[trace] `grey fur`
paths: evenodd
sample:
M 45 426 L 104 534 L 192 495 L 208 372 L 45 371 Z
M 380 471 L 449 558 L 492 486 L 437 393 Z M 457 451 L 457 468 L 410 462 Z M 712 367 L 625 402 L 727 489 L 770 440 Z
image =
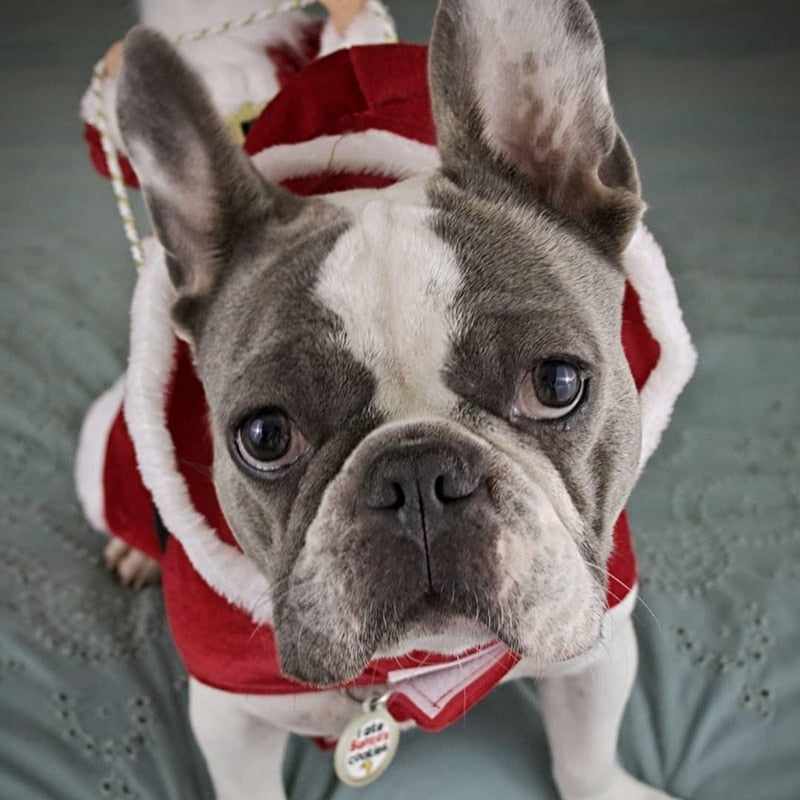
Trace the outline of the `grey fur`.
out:
M 277 641 L 284 673 L 314 684 L 333 684 L 355 676 L 378 650 L 459 625 L 484 638 L 497 635 L 511 647 L 549 664 L 590 649 L 599 631 L 612 526 L 632 486 L 638 459 L 638 399 L 619 340 L 623 282 L 618 258 L 641 211 L 635 165 L 599 87 L 605 80 L 602 47 L 593 18 L 584 0 L 540 0 L 508 4 L 484 25 L 475 3 L 444 0 L 439 11 L 432 41 L 430 75 L 443 169 L 428 182 L 429 228 L 451 249 L 460 273 L 459 289 L 447 314 L 455 329 L 440 380 L 455 399 L 449 411 L 414 420 L 388 421 L 375 406 L 376 378 L 349 350 L 341 318 L 317 298 L 315 289 L 322 266 L 357 219 L 342 207 L 321 199 L 301 200 L 265 183 L 227 136 L 198 80 L 161 37 L 140 29 L 128 38 L 120 90 L 120 123 L 140 175 L 156 230 L 168 253 L 178 299 L 172 314 L 192 343 L 194 359 L 208 399 L 215 453 L 214 476 L 220 503 L 239 543 L 272 583 Z M 575 359 L 589 375 L 587 400 L 567 420 L 539 422 L 515 418 L 512 411 L 520 381 L 537 361 L 551 357 Z M 238 424 L 250 413 L 262 407 L 283 407 L 312 447 L 278 475 L 263 476 L 243 466 L 234 442 Z M 478 86 L 478 62 L 488 51 L 512 89 L 524 125 L 513 119 L 502 148 Z M 557 33 L 538 49 L 511 56 L 502 36 L 532 16 L 547 19 Z M 553 144 L 568 88 L 575 91 L 575 129 L 557 147 Z M 380 505 L 394 483 L 420 493 L 401 515 Z M 446 478 L 453 503 L 446 508 L 430 492 L 438 477 Z M 565 71 L 565 81 L 536 84 L 546 70 Z M 517 136 L 530 123 L 535 137 Z
M 165 250 L 171 278 L 184 299 L 207 296 L 218 274 L 227 264 L 247 256 L 269 220 L 287 224 L 307 205 L 297 198 L 263 180 L 241 148 L 234 144 L 201 82 L 166 39 L 154 30 L 139 27 L 130 32 L 125 40 L 123 61 L 118 84 L 118 121 L 123 138 L 136 168 L 155 230 Z M 202 307 L 189 304 L 178 315 L 191 328 L 190 310 Z
M 602 42 L 591 10 L 585 0 L 553 0 L 549 3 L 532 1 L 513 4 L 488 4 L 475 0 L 444 0 L 437 11 L 431 46 L 430 79 L 437 136 L 445 174 L 474 194 L 498 193 L 527 201 L 538 200 L 584 227 L 596 240 L 617 251 L 624 249 L 642 212 L 638 173 L 603 91 L 606 84 Z M 480 83 L 491 68 L 498 76 L 488 89 Z M 500 118 L 504 134 L 498 138 L 491 124 Z M 511 95 L 503 108 L 496 108 L 506 94 Z M 559 139 L 554 134 L 563 126 Z M 526 32 L 530 39 L 519 40 Z
M 610 530 L 632 486 L 638 461 L 640 437 L 638 396 L 619 340 L 624 281 L 618 264 L 580 231 L 543 213 L 536 214 L 504 202 L 479 201 L 452 182 L 436 178 L 430 188 L 432 206 L 437 209 L 436 232 L 457 252 L 465 282 L 457 301 L 457 316 L 466 321 L 453 345 L 446 383 L 472 407 L 502 419 L 506 417 L 522 375 L 534 364 L 554 354 L 583 365 L 589 375 L 588 399 L 568 422 L 518 423 L 508 428 L 518 436 L 520 449 L 541 448 L 557 467 L 586 523 L 596 534 L 596 545 L 586 554 L 594 565 L 602 565 L 608 554 Z M 595 468 L 600 451 L 608 458 L 602 471 Z M 600 475 L 611 473 L 614 480 L 598 481 Z

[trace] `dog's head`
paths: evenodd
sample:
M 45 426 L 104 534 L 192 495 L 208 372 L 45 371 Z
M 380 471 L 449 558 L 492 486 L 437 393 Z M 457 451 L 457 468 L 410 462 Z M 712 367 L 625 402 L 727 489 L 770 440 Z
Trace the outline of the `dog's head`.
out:
M 274 623 L 284 672 L 304 681 L 326 685 L 354 677 L 376 653 L 447 640 L 454 649 L 497 636 L 513 649 L 548 663 L 579 654 L 597 641 L 604 604 L 605 569 L 613 526 L 634 481 L 640 442 L 638 397 L 619 341 L 624 277 L 619 260 L 642 211 L 636 169 L 607 97 L 602 43 L 585 0 L 445 0 L 438 11 L 430 51 L 430 81 L 442 169 L 383 190 L 301 199 L 265 182 L 231 140 L 196 77 L 160 35 L 141 29 L 128 36 L 119 91 L 120 127 L 137 170 L 176 291 L 174 324 L 189 341 L 210 409 L 216 487 L 222 508 L 242 548 L 268 578 L 273 591 Z

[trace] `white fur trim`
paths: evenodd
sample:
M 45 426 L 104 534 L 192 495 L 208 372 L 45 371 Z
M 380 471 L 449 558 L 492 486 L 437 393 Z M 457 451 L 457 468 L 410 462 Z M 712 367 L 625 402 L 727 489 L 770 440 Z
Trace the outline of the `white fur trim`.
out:
M 122 405 L 125 382 L 124 374 L 93 403 L 84 419 L 80 433 L 74 468 L 74 477 L 77 494 L 87 520 L 96 530 L 107 533 L 108 526 L 104 511 L 105 505 L 103 478 L 108 439 L 112 425 Z
M 116 111 L 117 79 L 106 76 L 101 83 L 101 95 L 94 93 L 91 84 L 81 99 L 80 110 L 81 118 L 94 127 L 98 127 L 98 117 L 103 113 L 107 122 L 107 129 L 110 137 L 118 152 L 124 155 L 126 152 L 118 125 Z
M 252 158 L 255 167 L 267 180 L 277 183 L 289 178 L 299 178 L 318 174 L 365 173 L 403 179 L 416 175 L 421 172 L 437 168 L 440 162 L 437 148 L 414 141 L 388 131 L 368 130 L 361 132 L 338 135 L 328 135 L 294 144 L 276 145 L 255 154 Z
M 639 297 L 642 312 L 648 328 L 660 347 L 660 359 L 640 392 L 642 419 L 642 446 L 639 469 L 641 471 L 660 442 L 661 437 L 669 422 L 675 402 L 694 372 L 697 356 L 684 322 L 673 281 L 668 271 L 663 253 L 651 234 L 641 223 L 623 255 L 623 264 L 628 278 Z
M 319 58 L 327 55 L 337 50 L 359 45 L 380 44 L 397 42 L 397 35 L 394 23 L 385 6 L 377 0 L 368 0 L 362 9 L 356 16 L 341 36 L 329 18 L 327 19 L 321 33 Z
M 125 416 L 136 451 L 138 467 L 145 485 L 151 493 L 166 527 L 182 545 L 191 563 L 211 588 L 231 602 L 248 612 L 257 623 L 271 621 L 271 599 L 267 581 L 250 560 L 237 549 L 221 541 L 192 503 L 187 486 L 177 467 L 173 442 L 167 426 L 164 400 L 173 365 L 175 341 L 170 319 L 173 291 L 165 266 L 162 249 L 152 238 L 145 242 L 146 265 L 141 270 L 131 309 L 131 347 L 125 399 Z
M 254 12 L 259 12 L 275 4 L 274 0 L 226 0 L 222 2 L 211 0 L 138 0 L 140 22 L 150 27 L 154 27 L 173 38 L 183 35 L 191 35 L 204 29 L 214 28 L 230 20 L 237 22 L 245 19 Z M 245 27 L 234 26 L 225 36 L 233 34 L 244 37 L 253 42 L 269 42 L 289 39 L 297 26 L 308 22 L 308 16 L 299 11 L 286 11 L 269 19 L 260 21 Z

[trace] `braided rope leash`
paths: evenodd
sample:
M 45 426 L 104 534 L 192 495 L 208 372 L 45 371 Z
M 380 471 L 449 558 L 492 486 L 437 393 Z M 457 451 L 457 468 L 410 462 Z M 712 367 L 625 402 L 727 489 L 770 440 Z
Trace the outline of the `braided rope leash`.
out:
M 93 124 L 99 132 L 101 145 L 109 172 L 112 189 L 116 200 L 118 210 L 136 269 L 143 267 L 144 259 L 140 236 L 124 181 L 116 147 L 110 135 L 110 123 L 104 109 L 105 103 L 103 83 L 107 75 L 104 57 L 95 65 L 90 89 L 99 102 L 99 109 Z
M 90 90 L 98 101 L 99 109 L 91 123 L 98 131 L 118 210 L 132 257 L 137 269 L 145 265 L 141 239 L 124 180 L 117 150 L 110 133 L 111 123 L 105 111 L 104 81 L 108 76 L 104 57 L 94 66 Z M 172 41 L 177 45 L 187 42 L 194 42 L 224 35 L 232 31 L 242 29 L 273 18 L 280 14 L 314 4 L 315 0 L 284 0 L 259 11 L 255 11 L 246 17 L 238 20 L 228 20 L 218 25 L 204 28 L 192 33 L 181 34 Z M 383 40 L 391 44 L 397 41 L 392 18 L 375 0 L 368 0 L 365 8 L 383 23 Z

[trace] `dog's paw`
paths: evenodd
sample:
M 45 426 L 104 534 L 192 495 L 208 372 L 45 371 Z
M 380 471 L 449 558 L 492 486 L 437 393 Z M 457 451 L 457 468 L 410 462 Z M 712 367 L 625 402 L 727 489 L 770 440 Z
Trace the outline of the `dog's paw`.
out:
M 571 791 L 565 787 L 560 787 L 561 800 L 679 800 L 664 792 L 639 781 L 620 768 L 615 771 L 611 784 L 593 791 L 584 787 L 577 791 Z
M 116 572 L 122 584 L 138 589 L 146 585 L 157 582 L 160 577 L 160 565 L 153 559 L 141 552 L 131 547 L 120 538 L 112 537 L 104 549 L 104 561 L 108 570 Z

